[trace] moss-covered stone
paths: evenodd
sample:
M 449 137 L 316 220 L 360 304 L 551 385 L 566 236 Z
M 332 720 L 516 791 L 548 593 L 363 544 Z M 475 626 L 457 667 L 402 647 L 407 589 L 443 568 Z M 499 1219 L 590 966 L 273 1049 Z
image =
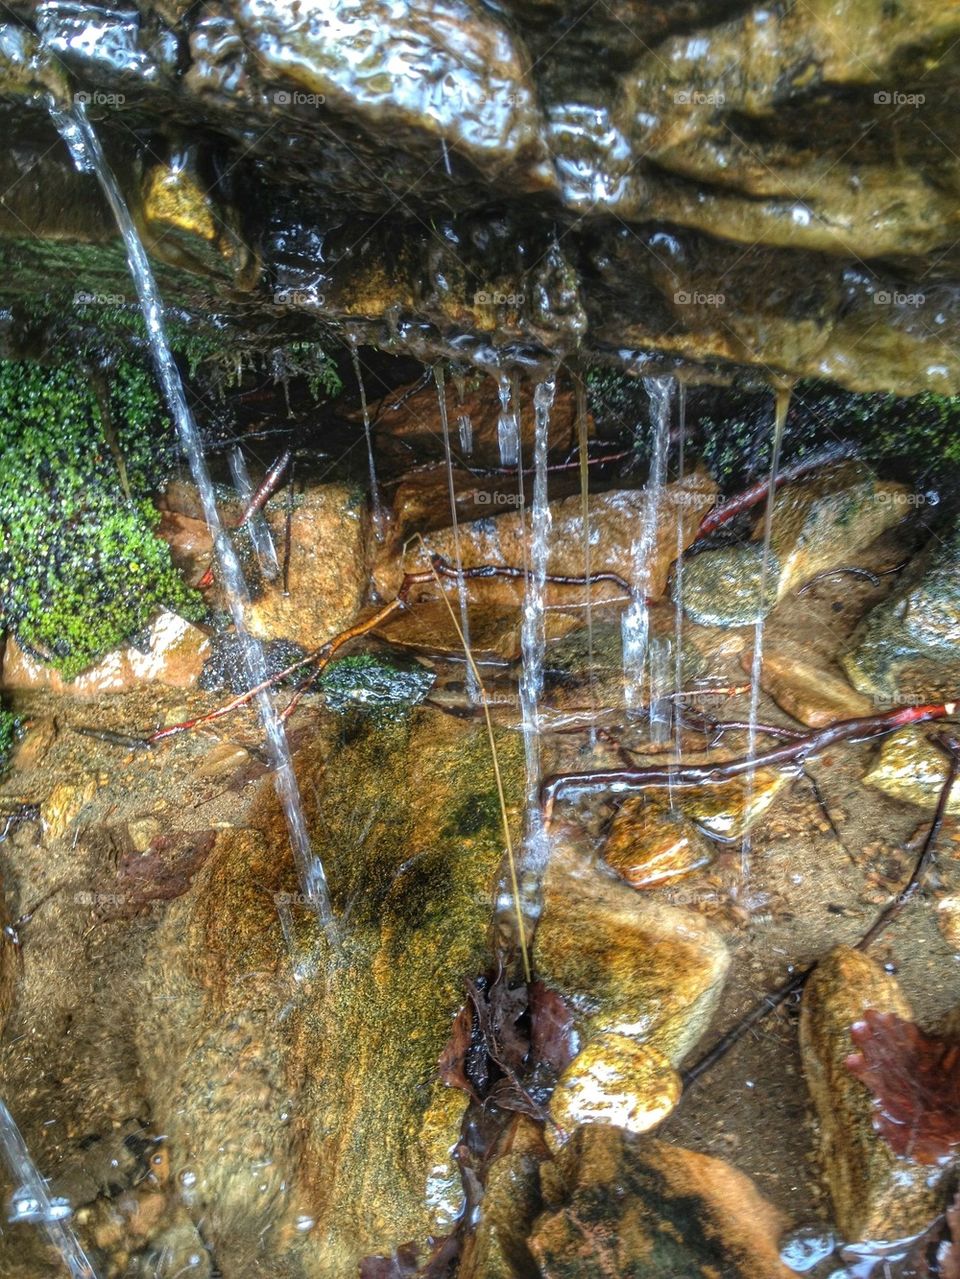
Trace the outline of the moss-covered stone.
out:
M 108 387 L 76 365 L 49 368 L 25 362 L 0 362 L 0 621 L 14 631 L 22 644 L 54 664 L 64 675 L 75 676 L 105 651 L 136 634 L 162 606 L 197 618 L 203 607 L 173 569 L 166 544 L 154 536 L 159 517 L 147 495 L 158 483 L 172 455 L 173 438 L 152 380 L 144 368 L 125 360 L 113 369 Z
M 0 776 L 5 771 L 15 742 L 17 722 L 14 713 L 0 702 Z
M 435 675 L 417 663 L 381 657 L 369 653 L 349 656 L 334 662 L 325 670 L 319 684 L 329 708 L 341 712 L 354 709 L 380 716 L 402 713 L 424 700 L 435 681 Z

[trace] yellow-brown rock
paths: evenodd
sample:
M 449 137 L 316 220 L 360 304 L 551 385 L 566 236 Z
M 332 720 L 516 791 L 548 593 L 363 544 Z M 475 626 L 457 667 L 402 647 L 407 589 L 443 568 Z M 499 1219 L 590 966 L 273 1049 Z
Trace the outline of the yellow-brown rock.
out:
M 95 795 L 98 789 L 98 783 L 93 777 L 81 775 L 75 778 L 58 782 L 41 804 L 41 820 L 45 836 L 51 840 L 56 839 L 63 835 L 74 820 Z
M 920 727 L 906 727 L 884 739 L 871 768 L 864 778 L 865 783 L 876 788 L 892 798 L 930 809 L 935 807 L 947 779 L 948 764 L 947 755 L 933 744 Z M 947 813 L 960 813 L 960 785 L 954 784 L 947 806 Z
M 869 1009 L 894 1013 L 903 1019 L 912 1020 L 911 1010 L 896 980 L 867 955 L 842 945 L 820 961 L 805 988 L 801 1008 L 800 1041 L 804 1073 L 819 1118 L 821 1155 L 839 1232 L 847 1242 L 894 1240 L 915 1235 L 925 1228 L 940 1210 L 935 1170 L 895 1155 L 873 1126 L 874 1102 L 871 1092 L 847 1069 L 846 1058 L 856 1050 L 849 1028 Z
M 875 712 L 875 703 L 854 689 L 841 674 L 807 658 L 799 645 L 779 642 L 772 645 L 765 645 L 762 653 L 761 686 L 786 713 L 809 727 L 820 728 L 838 720 L 868 715 Z M 745 650 L 741 659 L 743 669 L 749 673 L 753 668 L 753 648 Z
M 550 1145 L 557 1148 L 569 1140 L 576 1128 L 585 1124 L 611 1125 L 637 1134 L 648 1131 L 663 1121 L 675 1107 L 683 1091 L 678 1073 L 660 1050 L 650 1044 L 643 1044 L 621 1034 L 606 1033 L 593 1037 L 562 1073 L 550 1100 L 550 1115 L 556 1127 L 548 1124 L 545 1134 Z
M 790 778 L 784 771 L 772 768 L 759 768 L 751 775 L 743 774 L 722 782 L 677 790 L 676 796 L 677 806 L 699 829 L 712 838 L 727 841 L 738 839 L 754 826 L 766 813 Z
M 591 1279 L 595 1276 L 629 1276 L 633 1279 L 790 1279 L 791 1273 L 779 1259 L 777 1241 L 786 1223 L 780 1214 L 764 1200 L 748 1178 L 723 1161 L 616 1128 L 594 1125 L 580 1128 L 554 1162 L 540 1169 L 545 1209 L 535 1224 L 529 1244 L 544 1279 Z
M 941 899 L 937 904 L 937 922 L 942 935 L 955 954 L 960 954 L 960 895 L 952 894 Z
M 542 1206 L 540 1191 L 540 1165 L 550 1157 L 539 1126 L 526 1116 L 518 1116 L 501 1143 L 491 1165 L 484 1189 L 482 1210 L 475 1229 L 467 1233 L 457 1274 L 459 1279 L 525 1279 L 537 1271 L 527 1241 L 533 1220 Z
M 651 801 L 644 795 L 627 800 L 615 816 L 602 851 L 603 860 L 635 889 L 651 888 L 691 874 L 709 864 L 713 855 L 710 845 L 691 821 L 681 813 Z
M 676 1066 L 698 1040 L 714 1011 L 730 959 L 719 933 L 699 915 L 667 906 L 635 891 L 624 882 L 603 871 L 570 841 L 558 835 L 543 883 L 543 910 L 534 939 L 534 961 L 539 978 L 568 1001 L 583 1047 L 595 1036 L 612 1031 L 656 1047 Z
M 282 578 L 265 584 L 261 595 L 251 604 L 246 618 L 251 633 L 264 640 L 284 638 L 312 649 L 353 623 L 364 600 L 367 580 L 367 521 L 364 495 L 349 485 L 331 484 L 309 488 L 293 511 L 288 582 L 289 594 L 284 596 Z M 277 546 L 282 546 L 285 533 L 285 515 L 282 507 L 267 508 L 267 518 Z

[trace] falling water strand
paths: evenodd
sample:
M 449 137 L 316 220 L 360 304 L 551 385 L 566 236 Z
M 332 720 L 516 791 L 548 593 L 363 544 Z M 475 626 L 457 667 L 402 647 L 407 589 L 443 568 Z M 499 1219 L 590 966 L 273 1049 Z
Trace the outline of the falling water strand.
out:
M 511 407 L 512 392 L 510 380 L 505 376 L 500 379 L 498 389 L 501 408 L 498 420 L 498 441 L 501 467 L 511 468 L 517 465 L 519 452 L 519 427 L 518 412 Z
M 280 567 L 272 535 L 266 520 L 258 511 L 247 522 L 246 526 L 264 578 L 268 581 L 273 581 L 279 576 Z M 229 464 L 235 487 L 244 507 L 248 504 L 255 491 L 245 460 L 242 449 L 238 445 L 229 452 Z
M 764 516 L 760 577 L 757 606 L 758 610 L 754 631 L 754 647 L 751 667 L 750 698 L 748 725 L 747 757 L 752 760 L 756 755 L 760 684 L 770 556 L 777 483 L 784 430 L 791 398 L 790 387 L 777 387 L 775 395 L 775 418 L 767 497 Z M 748 873 L 752 839 L 748 831 L 743 838 L 741 846 L 741 877 L 745 888 Z M 745 813 L 752 809 L 755 780 L 755 770 L 751 768 L 746 775 Z
M 358 385 L 368 458 L 368 463 L 374 531 L 377 540 L 382 541 L 384 534 L 384 521 L 373 447 L 370 417 L 361 367 L 357 339 L 351 335 L 348 339 L 350 347 L 353 366 Z
M 460 608 L 462 634 L 466 646 L 470 646 L 470 633 L 468 607 L 468 595 L 464 578 L 455 489 L 444 376 L 442 366 L 438 363 L 434 368 L 434 376 L 437 392 L 447 471 L 452 531 L 453 535 L 455 565 L 457 572 L 457 586 Z M 480 693 L 469 660 L 466 664 L 466 686 L 472 704 L 477 702 Z
M 597 710 L 596 689 L 596 673 L 594 667 L 592 592 L 589 584 L 591 568 L 591 555 L 589 497 L 588 420 L 586 386 L 581 376 L 576 378 L 576 415 L 578 443 L 583 559 L 583 575 L 588 584 L 585 591 L 585 600 L 587 639 L 587 665 L 591 714 L 590 744 L 596 741 L 595 723 Z
M 683 507 L 678 505 L 676 509 L 676 557 L 674 563 L 674 597 L 675 603 L 674 626 L 674 693 L 679 695 L 683 685 L 682 636 L 683 624 L 683 598 L 684 568 L 683 564 L 685 513 Z M 682 381 L 678 386 L 678 456 L 677 467 L 678 493 L 683 493 L 682 482 L 685 470 L 686 386 Z M 680 764 L 682 749 L 682 726 L 681 699 L 677 696 L 673 706 L 674 750 L 676 761 Z M 673 805 L 673 790 L 670 786 L 670 801 Z
M 472 422 L 470 414 L 464 410 L 466 384 L 464 375 L 460 372 L 453 375 L 453 379 L 457 398 L 458 411 L 457 421 L 461 451 L 468 457 L 472 456 L 473 448 L 473 433 Z
M 204 515 L 212 537 L 234 627 L 241 642 L 247 677 L 252 687 L 268 679 L 262 646 L 246 630 L 244 611 L 250 599 L 236 552 L 222 525 L 198 428 L 188 405 L 184 387 L 166 338 L 161 300 L 148 259 L 125 200 L 82 103 L 77 102 L 65 113 L 51 103 L 50 112 L 79 167 L 95 172 L 124 240 L 130 270 L 138 293 L 148 341 L 157 374 L 201 500 Z M 333 941 L 334 921 L 324 868 L 311 846 L 285 731 L 267 690 L 263 689 L 256 698 L 274 774 L 275 787 L 287 821 L 293 853 L 303 894 Z M 82 146 L 78 154 L 76 147 L 78 139 Z
M 632 601 L 622 619 L 623 661 L 625 698 L 628 711 L 636 715 L 644 704 L 644 679 L 649 637 L 649 614 L 647 600 L 651 592 L 653 554 L 665 477 L 669 438 L 670 400 L 675 381 L 669 377 L 643 379 L 651 404 L 652 445 L 649 476 L 644 494 L 644 502 L 638 530 L 631 547 L 632 581 Z
M 526 812 L 522 883 L 526 914 L 536 914 L 540 879 L 546 860 L 547 842 L 540 815 L 539 794 L 541 777 L 539 700 L 542 692 L 545 649 L 545 600 L 551 518 L 548 502 L 548 451 L 550 416 L 555 394 L 555 382 L 551 379 L 539 383 L 535 390 L 534 481 L 531 512 L 530 567 L 526 578 L 521 633 L 522 669 L 520 684 L 520 699 L 526 770 Z
M 0 1151 L 9 1171 L 14 1188 L 10 1204 L 9 1221 L 14 1222 L 31 1222 L 43 1227 L 51 1243 L 58 1252 L 73 1279 L 97 1279 L 97 1273 L 68 1222 L 71 1211 L 68 1201 L 50 1198 L 45 1181 L 31 1157 L 18 1127 L 5 1104 L 0 1100 Z

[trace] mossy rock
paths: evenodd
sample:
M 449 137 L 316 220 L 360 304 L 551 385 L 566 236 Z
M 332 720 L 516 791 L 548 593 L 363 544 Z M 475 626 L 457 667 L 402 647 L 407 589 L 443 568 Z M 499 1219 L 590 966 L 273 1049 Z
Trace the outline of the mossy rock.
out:
M 105 652 L 141 631 L 160 608 L 169 608 L 196 620 L 204 611 L 198 595 L 188 589 L 172 566 L 167 545 L 154 535 L 159 518 L 148 494 L 159 485 L 174 455 L 174 439 L 150 373 L 133 361 L 121 361 L 112 371 L 108 386 L 74 363 L 51 369 L 34 363 L 2 361 L 0 365 L 0 624 L 14 631 L 21 645 L 50 662 L 68 678 L 77 675 Z

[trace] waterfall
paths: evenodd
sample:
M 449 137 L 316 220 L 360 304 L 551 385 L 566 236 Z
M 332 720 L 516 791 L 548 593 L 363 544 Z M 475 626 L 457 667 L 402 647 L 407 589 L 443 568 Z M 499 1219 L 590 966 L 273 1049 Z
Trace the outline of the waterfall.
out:
M 247 529 L 263 575 L 267 581 L 274 581 L 279 576 L 280 566 L 272 536 L 266 520 L 261 513 L 257 512 L 247 522 Z M 247 505 L 255 491 L 242 450 L 238 444 L 230 451 L 228 460 L 235 487 L 243 505 Z
M 351 334 L 348 339 L 355 375 L 358 383 L 368 460 L 368 466 L 373 516 L 374 533 L 378 541 L 382 541 L 384 534 L 384 520 L 372 441 L 371 423 L 359 356 L 357 337 Z
M 675 381 L 669 377 L 643 379 L 651 404 L 652 445 L 649 476 L 644 494 L 644 504 L 637 535 L 633 539 L 631 549 L 632 573 L 632 601 L 625 613 L 622 622 L 624 683 L 627 710 L 636 715 L 644 705 L 644 674 L 647 658 L 649 635 L 649 613 L 647 600 L 651 592 L 651 568 L 666 469 L 669 438 L 670 400 Z
M 678 506 L 676 517 L 676 558 L 674 564 L 674 594 L 675 602 L 673 646 L 674 652 L 674 672 L 673 679 L 675 698 L 673 708 L 674 740 L 674 751 L 677 762 L 680 762 L 682 751 L 682 700 L 679 696 L 683 685 L 682 636 L 683 628 L 683 557 L 685 548 L 684 541 L 684 510 Z M 683 481 L 685 469 L 686 385 L 682 381 L 678 386 L 678 451 L 677 474 L 678 483 Z M 671 805 L 673 797 L 671 787 Z
M 168 408 L 178 430 L 181 446 L 200 496 L 206 522 L 211 533 L 235 630 L 241 641 L 248 680 L 253 687 L 268 679 L 263 647 L 246 629 L 244 613 L 250 599 L 236 552 L 219 518 L 213 486 L 196 423 L 187 402 L 184 386 L 167 340 L 162 305 L 150 264 L 115 175 L 108 164 L 95 131 L 86 116 L 84 104 L 78 101 L 66 112 L 50 103 L 50 112 L 79 169 L 95 173 L 120 230 L 142 310 L 149 347 Z M 305 900 L 309 902 L 332 941 L 335 937 L 334 921 L 324 868 L 311 846 L 285 731 L 267 689 L 260 692 L 256 699 L 273 768 L 275 787 L 288 824 L 291 846 Z
M 747 757 L 752 760 L 756 754 L 760 685 L 770 555 L 775 501 L 785 423 L 789 409 L 791 394 L 790 388 L 779 387 L 775 397 L 775 417 L 767 497 L 765 506 L 760 581 L 758 597 L 758 614 L 755 622 L 749 705 Z M 741 847 L 741 868 L 744 882 L 748 873 L 751 847 L 751 837 L 748 831 L 744 836 Z M 746 776 L 746 811 L 752 806 L 755 770 L 751 769 Z
M 43 1227 L 51 1243 L 58 1252 L 73 1279 L 97 1279 L 97 1273 L 68 1222 L 71 1211 L 69 1204 L 61 1200 L 51 1200 L 45 1181 L 31 1157 L 17 1125 L 5 1104 L 0 1100 L 0 1151 L 10 1173 L 14 1188 L 10 1208 L 10 1220 L 14 1222 L 33 1222 Z
M 524 894 L 528 899 L 537 897 L 540 875 L 545 864 L 547 850 L 540 812 L 539 795 L 541 777 L 539 700 L 542 692 L 545 649 L 545 600 L 551 518 L 548 503 L 548 453 L 550 416 L 555 394 L 555 381 L 551 379 L 537 384 L 534 395 L 535 419 L 534 462 L 534 480 L 531 511 L 529 568 L 526 578 L 521 628 L 522 670 L 520 685 L 520 700 L 526 769 L 524 869 Z
M 591 714 L 595 718 L 597 710 L 596 687 L 596 676 L 594 666 L 594 651 L 592 593 L 589 583 L 590 579 L 591 553 L 589 509 L 589 481 L 588 426 L 586 386 L 581 376 L 576 378 L 576 418 L 578 443 L 583 557 L 583 575 L 588 584 L 585 591 L 585 601 L 587 636 L 587 660 Z M 592 725 L 590 731 L 591 745 L 596 743 L 596 727 Z
M 442 368 L 438 363 L 434 368 L 434 378 L 437 392 L 447 471 L 452 530 L 454 543 L 454 555 L 457 574 L 457 586 L 461 618 L 461 627 L 466 649 L 470 646 L 468 598 L 463 569 L 456 498 L 444 376 Z M 466 662 L 466 685 L 471 702 L 476 703 L 480 693 L 469 658 Z

